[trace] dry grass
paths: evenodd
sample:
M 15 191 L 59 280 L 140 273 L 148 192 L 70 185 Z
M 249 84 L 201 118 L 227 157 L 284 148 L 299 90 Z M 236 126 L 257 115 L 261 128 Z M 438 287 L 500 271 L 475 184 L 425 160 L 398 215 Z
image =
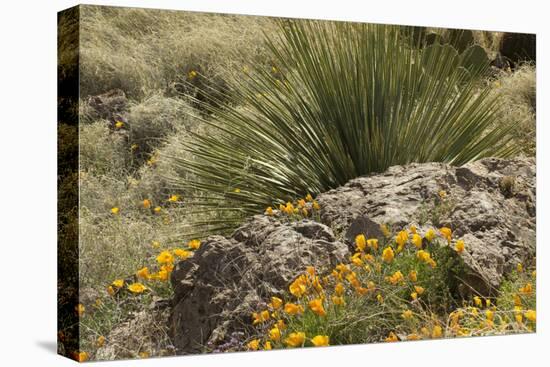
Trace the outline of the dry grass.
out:
M 517 67 L 515 71 L 500 70 L 493 82 L 494 93 L 498 94 L 502 97 L 503 105 L 501 112 L 501 120 L 504 122 L 512 121 L 516 126 L 514 133 L 516 143 L 520 145 L 524 154 L 534 156 L 536 152 L 536 69 L 534 65 L 530 64 L 522 64 Z
M 81 96 L 98 94 L 113 88 L 120 88 L 132 97 L 141 97 L 153 91 L 168 91 L 174 82 L 191 69 L 199 69 L 202 73 L 211 77 L 225 73 L 234 68 L 241 69 L 243 62 L 265 62 L 266 54 L 263 45 L 262 31 L 271 32 L 274 28 L 269 18 L 239 16 L 131 8 L 118 8 L 91 6 L 81 6 Z

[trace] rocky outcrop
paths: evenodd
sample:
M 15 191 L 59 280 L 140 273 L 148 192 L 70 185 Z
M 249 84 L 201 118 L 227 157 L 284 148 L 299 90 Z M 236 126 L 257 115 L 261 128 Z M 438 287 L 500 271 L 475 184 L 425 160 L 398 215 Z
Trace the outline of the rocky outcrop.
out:
M 535 163 L 533 158 L 519 158 L 511 160 L 488 158 L 459 167 L 455 167 L 441 163 L 412 164 L 392 167 L 385 172 L 354 179 L 344 186 L 319 195 L 318 199 L 322 209 L 322 221 L 330 226 L 338 233 L 342 233 L 346 241 L 351 241 L 357 233 L 365 233 L 369 236 L 379 237 L 379 224 L 387 224 L 398 229 L 413 223 L 420 227 L 447 226 L 454 231 L 453 237 L 465 239 L 467 249 L 462 256 L 470 270 L 465 282 L 479 293 L 488 294 L 498 287 L 504 274 L 518 263 L 535 256 Z M 439 194 L 445 190 L 446 197 L 443 204 Z
M 251 314 L 268 296 L 281 295 L 287 290 L 290 282 L 308 266 L 312 265 L 321 270 L 326 270 L 345 260 L 349 250 L 345 244 L 336 240 L 330 228 L 322 224 L 307 220 L 290 223 L 283 223 L 274 218 L 265 216 L 255 216 L 246 224 L 240 228 L 229 238 L 218 236 L 210 236 L 192 258 L 179 263 L 173 272 L 171 279 L 174 290 L 174 307 L 171 320 L 172 338 L 179 353 L 194 353 L 215 347 L 235 331 L 245 329 L 251 325 Z
M 262 215 L 256 216 L 234 232 L 230 238 L 210 236 L 191 259 L 180 262 L 173 271 L 171 280 L 175 294 L 170 325 L 173 342 L 179 353 L 193 353 L 207 349 L 215 350 L 221 344 L 234 339 L 234 332 L 245 331 L 251 324 L 250 313 L 266 306 L 262 302 L 270 296 L 283 294 L 292 280 L 310 264 L 323 271 L 346 259 L 356 234 L 363 233 L 370 237 L 382 237 L 380 225 L 385 223 L 396 231 L 415 223 L 422 233 L 430 227 L 448 226 L 453 229 L 453 238 L 463 238 L 467 248 L 461 255 L 468 270 L 463 279 L 466 292 L 470 289 L 482 295 L 490 294 L 499 286 L 504 274 L 521 261 L 534 258 L 535 252 L 535 163 L 531 157 L 506 160 L 489 158 L 458 167 L 440 163 L 413 164 L 391 167 L 386 172 L 358 178 L 343 186 L 316 197 L 321 206 L 321 220 L 324 224 L 309 220 L 295 222 Z

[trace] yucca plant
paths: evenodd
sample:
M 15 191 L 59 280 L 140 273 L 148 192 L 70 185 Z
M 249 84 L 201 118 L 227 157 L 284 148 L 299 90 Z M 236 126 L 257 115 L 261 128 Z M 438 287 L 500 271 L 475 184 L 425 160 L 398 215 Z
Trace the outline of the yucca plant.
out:
M 233 92 L 241 104 L 221 107 L 219 103 L 204 103 L 210 114 L 203 122 L 209 126 L 209 134 L 197 134 L 178 142 L 181 155 L 171 157 L 176 174 L 168 178 L 175 187 L 190 193 L 199 211 L 216 211 L 218 218 L 193 224 L 194 228 L 219 230 L 230 227 L 243 215 L 262 211 L 267 205 L 288 200 L 307 193 L 316 194 L 341 185 L 353 178 L 373 172 L 381 172 L 390 166 L 415 162 L 439 161 L 459 165 L 486 156 L 508 156 L 516 151 L 509 134 L 510 127 L 495 122 L 498 102 L 475 76 L 483 75 L 488 66 L 484 63 L 467 69 L 460 66 L 460 58 L 452 46 L 438 44 L 422 49 L 412 43 L 425 42 L 417 37 L 403 37 L 403 28 L 383 25 L 295 20 L 279 21 L 280 33 L 276 36 L 265 36 L 274 61 L 272 70 L 255 68 L 235 79 Z

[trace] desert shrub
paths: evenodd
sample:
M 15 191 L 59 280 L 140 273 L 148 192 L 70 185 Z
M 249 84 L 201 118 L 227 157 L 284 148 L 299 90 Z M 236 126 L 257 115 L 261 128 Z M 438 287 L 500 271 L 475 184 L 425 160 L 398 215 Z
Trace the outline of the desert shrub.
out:
M 309 267 L 290 284 L 289 291 L 284 298 L 272 297 L 266 308 L 253 313 L 251 319 L 256 331 L 243 343 L 243 347 L 250 350 L 353 344 L 385 341 L 414 340 L 477 335 L 491 335 L 534 330 L 536 315 L 534 311 L 534 289 L 528 280 L 514 281 L 513 285 L 503 285 L 503 294 L 493 301 L 476 296 L 469 300 L 463 300 L 453 291 L 464 270 L 460 254 L 469 249 L 463 241 L 452 239 L 452 231 L 445 227 L 438 230 L 428 228 L 423 235 L 413 225 L 392 236 L 384 228 L 385 238 L 368 239 L 363 235 L 358 235 L 355 240 L 356 251 L 349 263 L 339 264 L 328 274 L 319 274 L 315 268 Z M 508 299 L 514 291 L 514 298 L 511 304 Z M 521 293 L 523 298 L 517 299 L 517 292 Z
M 131 98 L 142 97 L 152 91 L 171 89 L 171 85 L 192 69 L 200 67 L 202 73 L 211 77 L 220 76 L 235 66 L 240 70 L 244 62 L 265 62 L 265 49 L 262 45 L 261 32 L 274 30 L 269 18 L 132 8 L 113 8 L 94 6 L 81 6 L 81 96 L 95 95 L 114 88 L 122 88 Z
M 209 107 L 213 118 L 204 121 L 214 133 L 207 135 L 194 134 L 194 139 L 177 141 L 183 155 L 172 159 L 175 172 L 187 172 L 187 178 L 170 177 L 175 187 L 200 192 L 198 205 L 234 208 L 234 212 L 252 213 L 266 206 L 275 198 L 286 200 L 309 193 L 318 193 L 343 184 L 352 178 L 372 172 L 379 172 L 392 165 L 412 162 L 441 161 L 459 165 L 484 156 L 508 156 L 518 149 L 511 143 L 510 124 L 495 124 L 499 102 L 490 96 L 490 88 L 480 88 L 471 76 L 485 72 L 487 65 L 478 65 L 468 71 L 459 66 L 458 54 L 452 47 L 439 45 L 424 52 L 403 41 L 402 32 L 398 27 L 364 24 L 289 21 L 280 23 L 282 36 L 268 39 L 274 65 L 269 71 L 260 65 L 248 78 L 243 77 L 234 93 L 245 103 L 244 107 Z M 241 194 L 235 196 L 233 191 L 238 185 Z
M 492 83 L 493 93 L 499 96 L 502 101 L 502 107 L 499 112 L 498 121 L 499 124 L 509 124 L 515 127 L 512 132 L 516 143 L 523 153 L 527 155 L 534 155 L 536 152 L 536 70 L 534 65 L 530 64 L 522 64 L 513 71 L 507 70 L 501 70 Z

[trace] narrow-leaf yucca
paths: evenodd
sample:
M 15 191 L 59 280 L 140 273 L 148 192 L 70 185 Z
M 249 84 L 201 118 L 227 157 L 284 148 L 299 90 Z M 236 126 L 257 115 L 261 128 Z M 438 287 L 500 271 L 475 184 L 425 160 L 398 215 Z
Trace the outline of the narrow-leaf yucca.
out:
M 403 27 L 369 24 L 296 20 L 279 21 L 280 34 L 265 37 L 272 54 L 273 68 L 268 70 L 259 66 L 235 79 L 231 92 L 239 103 L 231 105 L 203 102 L 210 115 L 202 121 L 208 126 L 209 134 L 193 134 L 190 138 L 178 140 L 180 154 L 169 157 L 177 173 L 168 179 L 175 187 L 188 192 L 196 211 L 216 211 L 218 217 L 192 223 L 193 229 L 218 230 L 230 228 L 244 216 L 262 211 L 266 206 L 286 201 L 308 193 L 316 194 L 341 185 L 353 178 L 374 172 L 380 172 L 393 165 L 435 161 L 458 165 L 487 156 L 509 156 L 517 151 L 509 133 L 511 128 L 496 121 L 498 101 L 490 95 L 489 89 L 478 77 L 486 72 L 488 65 L 483 64 L 467 69 L 459 66 L 458 53 L 449 45 L 434 44 L 427 48 L 418 47 L 422 39 L 404 36 Z

